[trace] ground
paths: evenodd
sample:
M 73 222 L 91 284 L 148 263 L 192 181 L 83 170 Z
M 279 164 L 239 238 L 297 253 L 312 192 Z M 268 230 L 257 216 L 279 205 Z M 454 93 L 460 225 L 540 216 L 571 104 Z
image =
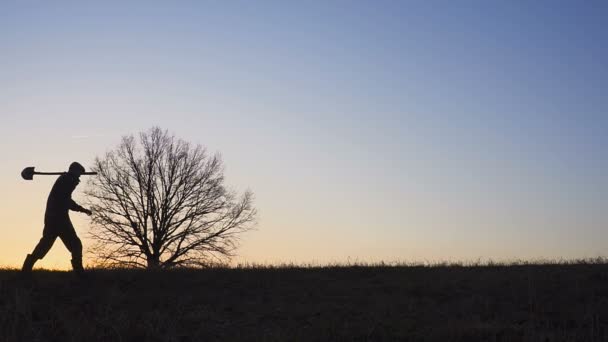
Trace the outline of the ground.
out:
M 605 262 L 549 265 L 423 266 L 358 266 L 301 268 L 296 267 L 178 270 L 167 272 L 151 272 L 127 270 L 95 270 L 83 281 L 68 272 L 35 271 L 30 279 L 21 277 L 15 270 L 0 271 L 0 341 L 212 341 L 216 340 L 273 341 L 393 341 L 608 341 L 608 266 Z

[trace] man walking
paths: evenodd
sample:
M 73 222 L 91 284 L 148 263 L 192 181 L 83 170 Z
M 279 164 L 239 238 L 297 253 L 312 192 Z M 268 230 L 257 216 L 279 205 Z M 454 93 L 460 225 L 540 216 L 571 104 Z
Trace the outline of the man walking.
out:
M 84 167 L 80 164 L 74 161 L 69 167 L 69 171 L 58 177 L 48 197 L 44 221 L 44 228 L 42 237 L 32 253 L 27 255 L 22 268 L 22 272 L 31 272 L 36 261 L 43 258 L 48 252 L 58 237 L 60 238 L 66 247 L 71 253 L 72 258 L 71 262 L 74 271 L 81 276 L 84 271 L 82 264 L 82 245 L 81 241 L 78 237 L 68 214 L 69 210 L 82 212 L 90 216 L 91 211 L 82 207 L 73 201 L 71 197 L 73 191 L 80 182 L 79 178 L 85 171 Z

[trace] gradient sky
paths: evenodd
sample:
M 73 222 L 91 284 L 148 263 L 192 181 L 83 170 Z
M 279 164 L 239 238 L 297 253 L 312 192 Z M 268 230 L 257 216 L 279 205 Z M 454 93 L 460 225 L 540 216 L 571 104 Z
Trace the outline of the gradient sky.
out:
M 0 266 L 18 266 L 40 238 L 46 198 L 54 179 L 40 177 L 29 183 L 18 175 L 25 165 L 47 170 L 64 170 L 74 159 L 86 165 L 119 143 L 121 136 L 159 126 L 186 140 L 204 145 L 223 154 L 228 184 L 239 190 L 253 189 L 260 214 L 258 229 L 243 236 L 237 262 L 290 262 L 399 261 L 608 257 L 608 1 L 429 1 L 209 2 L 197 1 L 87 2 L 1 1 L 0 6 L 0 150 L 4 159 L 0 165 Z M 59 241 L 40 266 L 66 269 L 70 256 Z M 85 237 L 89 221 L 79 213 L 72 214 L 79 235 Z M 82 198 L 82 185 L 74 196 Z

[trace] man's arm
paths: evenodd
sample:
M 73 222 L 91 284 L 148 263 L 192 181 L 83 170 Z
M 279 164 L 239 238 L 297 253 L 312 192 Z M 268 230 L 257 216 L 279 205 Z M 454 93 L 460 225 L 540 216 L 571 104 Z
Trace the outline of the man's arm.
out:
M 92 213 L 91 211 L 79 205 L 73 200 L 70 197 L 69 202 L 69 209 L 74 211 L 81 212 L 82 212 L 90 216 Z

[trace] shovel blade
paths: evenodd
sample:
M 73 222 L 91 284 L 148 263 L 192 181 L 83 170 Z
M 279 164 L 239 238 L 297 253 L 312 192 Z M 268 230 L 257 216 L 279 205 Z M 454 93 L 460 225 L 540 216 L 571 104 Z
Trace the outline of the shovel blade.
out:
M 32 180 L 35 172 L 35 167 L 25 167 L 21 173 L 22 178 L 25 180 Z

